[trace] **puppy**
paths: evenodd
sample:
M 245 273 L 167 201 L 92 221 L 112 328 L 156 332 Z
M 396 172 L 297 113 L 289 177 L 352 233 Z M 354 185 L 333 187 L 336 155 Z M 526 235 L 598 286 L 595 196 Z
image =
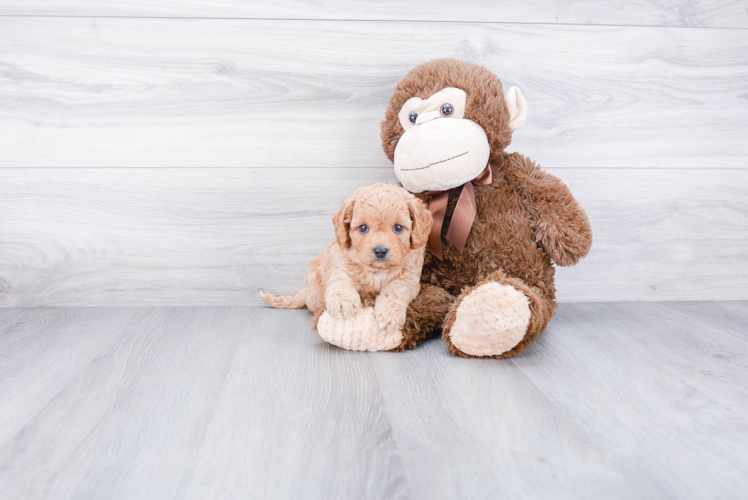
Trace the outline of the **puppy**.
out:
M 407 305 L 417 296 L 425 249 L 432 224 L 432 216 L 423 203 L 401 187 L 383 184 L 375 184 L 357 189 L 351 197 L 346 199 L 333 218 L 336 240 L 318 257 L 310 263 L 306 279 L 306 287 L 294 296 L 277 296 L 273 294 L 262 294 L 262 301 L 276 308 L 308 308 L 314 315 L 314 329 L 325 310 L 338 320 L 353 316 L 363 306 L 373 306 L 376 320 L 380 329 L 402 328 L 405 322 Z

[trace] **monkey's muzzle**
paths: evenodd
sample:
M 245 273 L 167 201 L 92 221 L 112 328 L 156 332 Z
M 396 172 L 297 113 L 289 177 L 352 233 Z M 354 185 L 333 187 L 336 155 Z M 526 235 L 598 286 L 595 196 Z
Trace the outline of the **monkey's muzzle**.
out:
M 395 173 L 405 189 L 413 193 L 428 191 L 445 191 L 459 186 L 477 177 L 486 167 L 490 154 L 490 146 L 484 129 L 474 121 L 462 119 L 439 118 L 410 128 L 402 135 L 395 149 L 394 158 Z

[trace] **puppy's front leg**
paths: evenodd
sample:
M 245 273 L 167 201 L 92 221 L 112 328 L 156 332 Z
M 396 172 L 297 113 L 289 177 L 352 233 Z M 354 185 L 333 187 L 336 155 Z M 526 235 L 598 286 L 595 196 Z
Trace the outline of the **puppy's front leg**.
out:
M 325 294 L 325 308 L 332 316 L 338 319 L 343 319 L 351 316 L 361 308 L 361 299 L 350 278 L 343 270 L 337 270 L 331 276 Z
M 416 297 L 420 288 L 419 281 L 419 275 L 409 279 L 404 279 L 393 282 L 384 287 L 376 299 L 375 306 L 375 315 L 379 328 L 384 330 L 394 328 L 398 330 L 402 328 L 405 322 L 408 304 Z

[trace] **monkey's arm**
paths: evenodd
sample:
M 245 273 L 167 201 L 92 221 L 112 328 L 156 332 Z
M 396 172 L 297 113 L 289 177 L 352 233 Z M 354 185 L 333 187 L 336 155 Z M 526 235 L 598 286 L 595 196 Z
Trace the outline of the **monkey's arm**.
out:
M 543 246 L 554 262 L 561 266 L 571 266 L 588 254 L 592 241 L 592 232 L 586 213 L 573 196 L 567 186 L 556 177 L 544 171 L 531 160 L 517 153 L 512 153 L 509 157 L 512 173 L 525 195 L 525 206 L 529 214 L 537 242 Z

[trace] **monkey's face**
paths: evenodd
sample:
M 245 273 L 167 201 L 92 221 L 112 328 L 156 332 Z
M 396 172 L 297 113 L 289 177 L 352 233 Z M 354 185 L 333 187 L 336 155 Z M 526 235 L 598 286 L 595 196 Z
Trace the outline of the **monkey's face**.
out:
M 443 191 L 457 187 L 477 177 L 486 167 L 493 151 L 499 153 L 509 144 L 512 132 L 524 124 L 527 112 L 526 103 L 518 87 L 512 87 L 504 94 L 500 80 L 486 68 L 470 63 L 449 59 L 429 61 L 411 70 L 397 86 L 382 124 L 382 140 L 385 151 L 394 162 L 395 172 L 402 185 L 410 192 Z
M 414 96 L 405 103 L 398 114 L 399 121 L 405 131 L 395 149 L 394 162 L 396 175 L 405 188 L 412 192 L 420 192 L 432 190 L 443 191 L 458 186 L 475 178 L 485 169 L 490 155 L 490 148 L 486 134 L 483 128 L 475 122 L 464 118 L 467 95 L 465 91 L 455 88 L 445 88 L 424 100 Z

